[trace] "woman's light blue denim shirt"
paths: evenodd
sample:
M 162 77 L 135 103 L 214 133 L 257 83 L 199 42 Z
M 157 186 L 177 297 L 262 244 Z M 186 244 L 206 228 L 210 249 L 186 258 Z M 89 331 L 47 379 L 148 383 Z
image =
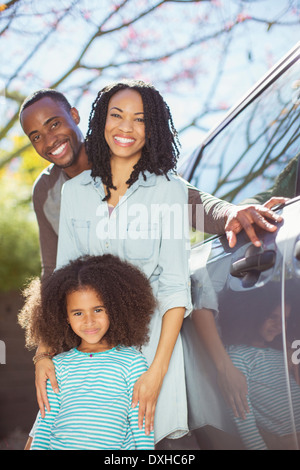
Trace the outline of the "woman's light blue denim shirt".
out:
M 189 313 L 191 306 L 190 299 L 189 258 L 190 250 L 188 216 L 188 194 L 186 186 L 180 179 L 173 175 L 169 175 L 170 181 L 164 176 L 158 176 L 145 171 L 146 181 L 141 173 L 137 181 L 130 187 L 109 216 L 108 204 L 103 200 L 105 193 L 100 178 L 93 179 L 89 169 L 64 184 L 62 194 L 57 261 L 57 267 L 61 267 L 73 259 L 85 254 L 96 255 L 111 253 L 136 265 L 143 271 L 151 282 L 154 293 L 159 301 L 161 314 L 174 307 L 183 306 Z

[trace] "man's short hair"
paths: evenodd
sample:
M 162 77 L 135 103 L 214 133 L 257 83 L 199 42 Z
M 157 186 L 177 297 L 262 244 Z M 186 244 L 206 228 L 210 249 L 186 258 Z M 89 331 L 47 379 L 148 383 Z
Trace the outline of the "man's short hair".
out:
M 40 100 L 40 99 L 48 97 L 57 102 L 63 105 L 69 113 L 72 107 L 69 102 L 64 95 L 60 92 L 56 90 L 48 88 L 46 88 L 37 91 L 28 96 L 23 102 L 20 108 L 19 115 L 20 118 L 22 112 L 28 107 L 34 103 Z

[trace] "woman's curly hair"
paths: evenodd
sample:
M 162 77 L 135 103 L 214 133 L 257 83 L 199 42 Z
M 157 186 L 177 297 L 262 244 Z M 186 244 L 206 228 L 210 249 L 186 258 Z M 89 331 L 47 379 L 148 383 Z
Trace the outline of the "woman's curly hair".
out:
M 109 101 L 114 94 L 127 88 L 137 91 L 141 96 L 143 102 L 145 126 L 145 144 L 142 150 L 142 155 L 139 161 L 135 165 L 130 177 L 126 183 L 130 186 L 137 180 L 140 172 L 146 180 L 144 172 L 147 171 L 159 175 L 166 175 L 171 170 L 175 170 L 179 153 L 180 144 L 178 138 L 178 134 L 174 126 L 172 116 L 169 108 L 159 92 L 152 85 L 136 80 L 125 80 L 105 87 L 98 94 L 93 104 L 89 119 L 89 125 L 86 137 L 86 149 L 89 161 L 92 165 L 92 177 L 100 176 L 107 189 L 107 195 L 105 199 L 109 199 L 110 195 L 110 189 L 116 189 L 113 185 L 110 162 L 110 150 L 104 136 L 104 133 Z
M 118 257 L 109 254 L 100 256 L 83 256 L 56 271 L 42 282 L 38 279 L 34 279 L 24 291 L 25 303 L 18 316 L 18 322 L 25 330 L 27 348 L 31 349 L 36 347 L 42 342 L 57 354 L 78 346 L 81 340 L 73 331 L 67 321 L 66 296 L 72 292 L 87 288 L 94 289 L 103 302 L 110 321 L 110 326 L 105 336 L 108 344 L 113 345 L 135 346 L 139 348 L 149 340 L 148 333 L 149 323 L 156 306 L 156 302 L 149 282 L 145 275 L 136 267 L 125 261 L 121 261 Z

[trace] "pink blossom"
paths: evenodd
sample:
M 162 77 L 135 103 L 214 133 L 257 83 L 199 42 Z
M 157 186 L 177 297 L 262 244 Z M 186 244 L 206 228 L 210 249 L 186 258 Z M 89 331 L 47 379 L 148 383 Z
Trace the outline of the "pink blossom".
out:
M 113 11 L 117 11 L 120 7 L 120 4 L 115 4 L 117 5 L 112 5 L 112 9 Z
M 130 39 L 135 39 L 137 36 L 137 34 L 135 30 L 132 26 L 129 26 L 128 29 L 128 35 Z
M 224 110 L 228 109 L 228 104 L 225 102 L 219 102 L 218 107 L 219 109 Z
M 237 23 L 240 23 L 247 20 L 251 19 L 251 16 L 245 13 L 241 13 L 237 15 L 237 20 L 236 18 Z
M 211 2 L 214 6 L 218 7 L 222 7 L 222 2 L 219 0 L 211 0 Z
M 229 23 L 225 24 L 224 29 L 228 31 L 232 29 L 234 25 L 234 23 L 232 22 L 227 22 Z
M 89 20 L 91 17 L 91 12 L 86 10 L 85 10 L 81 13 L 83 13 L 83 17 L 87 20 Z

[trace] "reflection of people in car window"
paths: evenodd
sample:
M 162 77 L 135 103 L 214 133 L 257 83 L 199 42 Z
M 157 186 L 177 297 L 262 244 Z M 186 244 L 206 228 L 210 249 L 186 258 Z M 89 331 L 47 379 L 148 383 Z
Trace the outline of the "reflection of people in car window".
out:
M 281 340 L 283 328 L 281 304 L 279 296 L 276 292 L 281 292 L 278 285 L 276 290 L 235 294 L 231 293 L 232 301 L 223 299 L 225 308 L 220 314 L 220 321 L 222 329 L 222 336 L 233 364 L 243 372 L 247 379 L 248 391 L 248 402 L 250 411 L 244 419 L 233 417 L 236 426 L 246 448 L 256 450 L 266 449 L 281 450 L 296 449 L 300 442 L 300 387 L 296 380 L 297 375 L 287 372 L 286 368 L 284 351 Z M 289 332 L 287 322 L 289 317 L 294 321 L 289 299 L 285 307 L 285 326 Z M 289 373 L 289 383 L 293 406 L 292 411 L 289 404 L 289 391 L 287 385 L 287 378 Z M 293 433 L 293 427 L 292 416 L 293 416 L 297 433 L 298 443 Z M 289 350 L 286 357 L 291 358 Z
M 187 392 L 189 411 L 189 426 L 198 442 L 200 448 L 213 449 L 216 441 L 219 449 L 241 449 L 241 442 L 226 408 L 226 403 L 231 407 L 236 416 L 245 417 L 245 413 L 248 411 L 246 379 L 240 370 L 234 366 L 220 338 L 218 327 L 218 298 L 215 289 L 217 285 L 222 284 L 221 271 L 213 273 L 213 282 L 205 266 L 210 251 L 205 252 L 202 248 L 198 255 L 194 252 L 194 258 L 191 264 L 191 289 L 194 309 L 190 317 L 185 320 L 181 331 L 184 351 Z
M 290 160 L 288 164 L 278 176 L 275 181 L 274 185 L 269 189 L 254 196 L 246 199 L 241 202 L 241 204 L 263 204 L 272 197 L 283 197 L 292 198 L 297 195 L 297 181 L 300 152 L 294 158 Z

